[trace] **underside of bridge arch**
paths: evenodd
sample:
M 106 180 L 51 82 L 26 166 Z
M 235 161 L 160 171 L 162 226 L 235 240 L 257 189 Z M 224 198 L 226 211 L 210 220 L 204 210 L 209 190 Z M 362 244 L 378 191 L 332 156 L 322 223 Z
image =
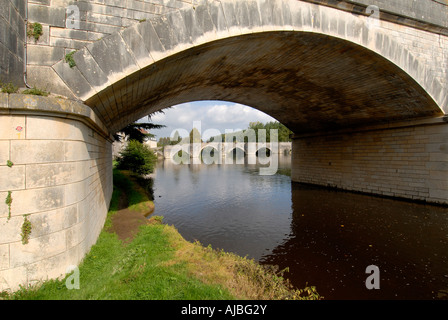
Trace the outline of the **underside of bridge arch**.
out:
M 292 180 L 297 181 L 377 194 L 444 203 L 448 203 L 448 191 L 446 158 L 447 142 L 442 110 L 429 93 L 406 72 L 385 57 L 365 47 L 337 37 L 315 32 L 269 31 L 237 35 L 208 42 L 177 52 L 134 72 L 101 90 L 86 101 L 112 132 L 148 114 L 180 103 L 201 100 L 224 100 L 245 104 L 271 115 L 294 132 L 295 136 L 292 146 Z
M 269 114 L 291 129 L 296 134 L 370 125 L 412 118 L 441 116 L 443 112 L 427 92 L 406 73 L 390 61 L 372 51 L 348 41 L 317 33 L 280 31 L 282 32 L 263 32 L 231 37 L 196 46 L 173 55 L 145 67 L 111 85 L 86 101 L 102 119 L 112 132 L 119 130 L 129 123 L 155 111 L 184 102 L 200 100 L 224 100 L 245 104 Z

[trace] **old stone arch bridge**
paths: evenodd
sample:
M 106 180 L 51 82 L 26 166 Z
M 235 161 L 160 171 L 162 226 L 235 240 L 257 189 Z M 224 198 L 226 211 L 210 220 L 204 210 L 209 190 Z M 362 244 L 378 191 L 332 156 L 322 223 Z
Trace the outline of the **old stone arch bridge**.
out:
M 292 180 L 376 194 L 448 204 L 448 128 L 444 116 L 448 109 L 448 11 L 447 0 L 404 1 L 400 0 L 220 0 L 216 1 L 136 0 L 45 0 L 21 1 L 5 0 L 0 10 L 0 77 L 3 83 L 12 83 L 20 87 L 35 86 L 52 93 L 50 97 L 0 93 L 0 290 L 15 289 L 20 285 L 60 276 L 71 265 L 77 265 L 95 242 L 104 223 L 112 192 L 111 134 L 147 114 L 181 102 L 216 99 L 243 103 L 270 114 L 294 131 Z M 28 245 L 22 243 L 20 234 L 25 214 L 33 225 Z M 27 37 L 26 21 L 32 34 L 36 22 L 41 24 L 43 30 L 34 37 Z
M 219 158 L 232 156 L 234 152 L 249 156 L 257 156 L 259 151 L 265 156 L 269 156 L 270 153 L 275 154 L 290 155 L 292 148 L 292 142 L 278 142 L 274 144 L 258 142 L 251 142 L 247 143 L 241 142 L 210 142 L 208 143 L 194 143 L 186 145 L 184 148 L 182 144 L 171 146 L 165 146 L 163 149 L 163 158 L 167 159 L 171 159 L 179 152 L 185 151 L 188 157 L 193 158 L 200 158 L 204 156 L 207 156 L 216 163 L 225 163 L 221 161 L 215 161 Z M 216 152 L 216 155 L 211 154 Z

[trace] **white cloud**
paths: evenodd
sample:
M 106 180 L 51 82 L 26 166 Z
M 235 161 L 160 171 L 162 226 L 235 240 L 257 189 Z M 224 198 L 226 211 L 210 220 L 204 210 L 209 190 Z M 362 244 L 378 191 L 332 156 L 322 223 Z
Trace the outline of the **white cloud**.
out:
M 227 129 L 232 130 L 245 129 L 249 126 L 249 122 L 256 121 L 264 122 L 275 121 L 272 117 L 257 110 L 250 107 L 239 104 L 220 101 L 202 101 L 198 102 L 194 102 L 178 105 L 164 111 L 164 113 L 152 116 L 152 122 L 158 124 L 164 124 L 166 128 L 152 131 L 158 138 L 169 136 L 177 129 L 184 129 L 187 133 L 192 129 L 194 121 L 199 124 L 202 133 L 210 129 L 215 129 L 222 133 Z M 210 136 L 202 136 L 203 140 L 207 140 Z
M 155 123 L 162 122 L 166 120 L 166 114 L 164 113 L 159 113 L 157 114 L 156 114 L 151 117 L 151 121 Z
M 230 105 L 216 105 L 207 110 L 207 115 L 208 119 L 209 119 L 215 123 L 236 123 L 243 122 L 250 116 L 260 118 L 260 112 L 252 108 L 238 104 Z

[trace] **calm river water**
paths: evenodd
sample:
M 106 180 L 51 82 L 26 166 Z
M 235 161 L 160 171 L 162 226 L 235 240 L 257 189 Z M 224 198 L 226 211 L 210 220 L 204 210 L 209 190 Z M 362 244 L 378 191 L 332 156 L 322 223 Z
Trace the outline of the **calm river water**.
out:
M 255 259 L 261 263 L 278 265 L 281 269 L 290 268 L 285 275 L 298 289 L 312 284 L 317 287 L 317 291 L 327 299 L 433 299 L 448 298 L 448 208 L 375 197 L 293 183 L 287 174 L 264 176 L 259 175 L 259 166 L 246 164 L 220 165 L 174 165 L 169 159 L 158 163 L 154 177 L 155 215 L 163 215 L 165 223 L 174 225 L 188 241 L 198 240 L 204 245 L 209 245 Z M 367 290 L 365 283 L 367 278 L 366 267 L 373 264 L 379 268 L 379 289 Z M 290 156 L 280 156 L 280 173 L 287 173 L 290 169 Z

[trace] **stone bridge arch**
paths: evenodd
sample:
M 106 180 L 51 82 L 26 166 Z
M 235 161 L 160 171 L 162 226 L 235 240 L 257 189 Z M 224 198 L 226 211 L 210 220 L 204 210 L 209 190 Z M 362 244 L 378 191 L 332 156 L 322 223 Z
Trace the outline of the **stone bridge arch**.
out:
M 444 114 L 448 111 L 446 51 L 448 47 L 446 18 L 440 28 L 428 22 L 399 23 L 402 18 L 374 20 L 365 12 L 365 7 L 351 6 L 354 1 L 296 0 L 205 1 L 153 17 L 107 36 L 78 50 L 73 56 L 76 65 L 72 68 L 63 59 L 55 63 L 52 57 L 43 62 L 34 60 L 33 84 L 42 88 L 51 79 L 47 90 L 70 99 L 36 97 L 19 94 L 0 94 L 0 172 L 8 178 L 0 180 L 0 197 L 5 200 L 11 192 L 14 200 L 9 208 L 3 199 L 0 203 L 0 276 L 0 291 L 64 274 L 67 266 L 79 263 L 95 242 L 104 223 L 112 192 L 111 134 L 151 112 L 183 102 L 206 99 L 234 101 L 256 108 L 274 117 L 294 131 L 291 180 L 387 196 L 448 204 L 448 128 Z M 56 27 L 64 30 L 66 9 L 44 5 L 50 1 L 35 1 L 29 5 L 36 19 L 41 18 Z M 28 245 L 21 244 L 20 230 L 25 214 L 35 226 Z M 100 1 L 78 1 L 97 6 Z M 13 46 L 24 41 L 20 39 L 9 44 Z M 134 4 L 143 2 L 127 0 L 126 4 Z M 69 30 L 74 37 L 82 32 Z M 11 168 L 6 165 L 9 159 L 14 164 Z
M 211 144 L 203 144 L 200 149 L 200 152 L 199 152 L 202 156 L 203 151 L 207 149 L 208 150 L 212 149 L 213 151 L 214 152 L 219 153 L 220 151 L 220 146 L 217 144 L 209 143 Z
M 296 133 L 334 129 L 382 122 L 441 115 L 447 108 L 447 92 L 429 68 L 400 43 L 400 37 L 390 32 L 391 23 L 383 21 L 373 21 L 371 17 L 361 14 L 355 15 L 338 9 L 292 0 L 262 1 L 236 1 L 206 2 L 139 23 L 87 46 L 74 54 L 76 66 L 72 68 L 63 60 L 52 67 L 74 95 L 92 108 L 113 133 L 150 112 L 183 102 L 206 99 L 227 100 L 246 104 L 272 115 Z
M 258 148 L 255 154 L 257 157 L 264 156 L 268 156 L 268 157 L 273 154 L 273 150 L 268 146 L 263 146 Z M 277 151 L 278 153 L 278 150 Z
M 235 147 L 228 148 L 231 150 L 227 151 L 226 156 L 230 156 L 234 154 L 248 155 L 248 150 L 245 149 L 238 146 L 233 146 Z

